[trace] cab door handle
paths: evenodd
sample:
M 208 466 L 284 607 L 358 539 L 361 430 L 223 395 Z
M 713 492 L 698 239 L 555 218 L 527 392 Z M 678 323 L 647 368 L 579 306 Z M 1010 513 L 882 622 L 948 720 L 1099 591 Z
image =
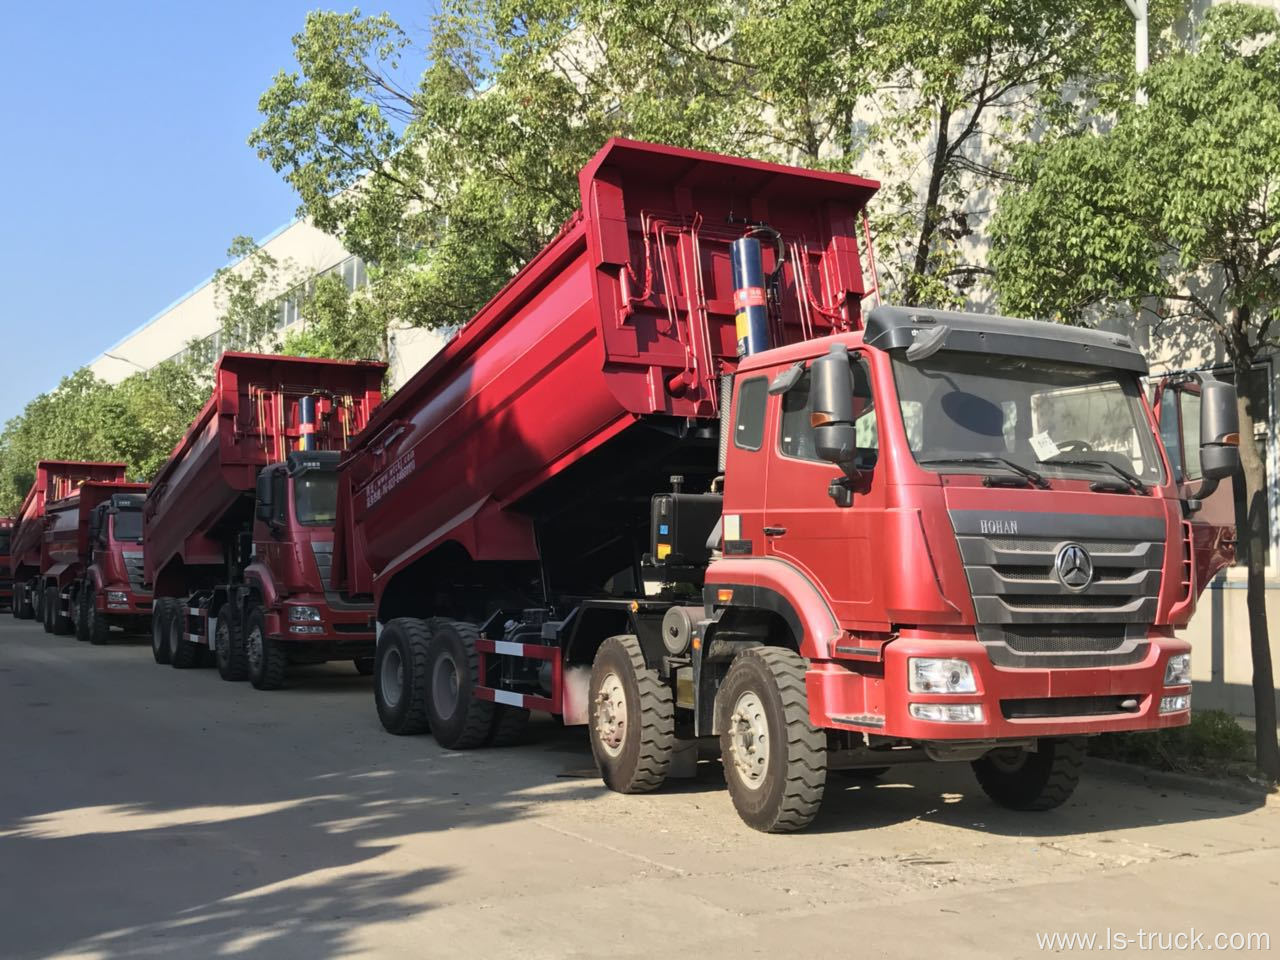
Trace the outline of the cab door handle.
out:
M 781 536 L 786 534 L 787 528 L 779 526 L 765 526 L 763 529 L 763 533 L 767 536 Z

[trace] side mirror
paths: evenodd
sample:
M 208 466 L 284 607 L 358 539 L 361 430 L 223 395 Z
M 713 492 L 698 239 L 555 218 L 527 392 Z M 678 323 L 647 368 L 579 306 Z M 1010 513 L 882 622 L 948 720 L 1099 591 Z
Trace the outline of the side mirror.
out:
M 854 383 L 848 350 L 844 345 L 836 343 L 832 346 L 828 354 L 813 361 L 811 365 L 811 419 L 817 456 L 823 460 L 838 465 L 847 473 L 851 472 L 857 455 L 856 432 L 853 408 Z
M 88 538 L 91 545 L 98 543 L 101 527 L 102 513 L 95 509 L 89 516 L 88 531 Z
M 1213 493 L 1221 480 L 1231 477 L 1239 467 L 1239 427 L 1236 389 L 1233 385 L 1215 380 L 1201 379 L 1200 437 L 1200 462 L 1203 484 L 1196 494 L 1196 499 L 1202 499 Z
M 264 470 L 258 474 L 256 482 L 255 512 L 257 519 L 270 523 L 273 519 L 272 474 L 271 470 Z

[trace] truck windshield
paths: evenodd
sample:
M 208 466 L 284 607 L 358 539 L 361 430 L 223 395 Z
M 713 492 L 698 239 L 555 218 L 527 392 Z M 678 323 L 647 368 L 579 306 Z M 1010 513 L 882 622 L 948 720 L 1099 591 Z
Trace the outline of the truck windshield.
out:
M 309 525 L 319 525 L 332 524 L 336 518 L 337 488 L 337 474 L 330 471 L 309 470 L 294 478 L 294 497 L 296 517 L 299 523 Z
M 988 472 L 1002 468 L 973 460 L 998 458 L 1046 476 L 1093 476 L 1117 483 L 1117 475 L 1107 464 L 1154 484 L 1164 481 L 1150 426 L 1142 408 L 1137 378 L 1123 371 L 1018 357 L 943 351 L 915 364 L 894 356 L 895 379 L 909 446 L 917 461 L 929 469 L 953 472 Z
M 140 542 L 142 538 L 142 514 L 140 510 L 119 510 L 114 514 L 113 529 L 114 538 L 118 541 Z

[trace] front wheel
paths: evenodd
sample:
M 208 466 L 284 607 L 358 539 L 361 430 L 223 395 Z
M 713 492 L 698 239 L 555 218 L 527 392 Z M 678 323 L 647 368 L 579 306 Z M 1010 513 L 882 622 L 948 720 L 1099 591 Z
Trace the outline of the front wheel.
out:
M 638 639 L 631 634 L 606 638 L 594 657 L 589 687 L 589 736 L 592 752 L 605 783 L 610 789 L 624 793 L 648 792 L 659 788 L 667 778 L 674 746 L 674 708 L 671 688 L 645 662 Z
M 96 598 L 91 591 L 88 596 L 86 603 L 87 634 L 89 642 L 94 645 L 104 645 L 108 643 L 110 635 L 110 626 L 105 613 L 98 610 L 95 602 Z
M 89 606 L 92 601 L 93 592 L 91 584 L 86 581 L 81 586 L 76 596 L 75 611 L 75 635 L 77 640 L 83 642 L 88 641 L 89 637 Z
M 1072 737 L 1056 739 L 1040 739 L 1034 752 L 1011 748 L 993 750 L 971 764 L 980 785 L 990 798 L 1001 806 L 1018 811 L 1042 811 L 1052 809 L 1064 803 L 1073 793 L 1079 782 L 1085 754 L 1085 737 Z
M 169 625 L 175 602 L 174 598 L 166 597 L 159 597 L 154 600 L 152 620 L 152 649 L 154 662 L 161 665 L 169 664 Z
M 43 589 L 41 609 L 41 616 L 44 632 L 54 635 L 57 631 L 55 626 L 58 607 L 58 596 L 57 587 L 48 586 Z
M 287 663 L 286 655 L 280 644 L 267 634 L 264 612 L 256 603 L 248 608 L 244 621 L 243 633 L 247 662 L 248 679 L 256 690 L 275 690 L 283 687 Z
M 717 696 L 716 706 L 724 772 L 733 804 L 745 824 L 765 832 L 791 832 L 805 828 L 817 814 L 824 793 L 826 777 L 826 745 L 824 732 L 811 724 L 805 685 L 806 662 L 797 653 L 777 647 L 759 647 L 746 651 L 733 661 Z

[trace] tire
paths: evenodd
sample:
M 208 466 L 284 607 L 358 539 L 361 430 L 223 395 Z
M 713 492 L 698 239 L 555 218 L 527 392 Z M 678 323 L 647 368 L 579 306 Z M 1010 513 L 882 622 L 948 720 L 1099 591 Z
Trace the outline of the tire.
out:
M 180 598 L 172 601 L 168 626 L 168 634 L 169 664 L 176 669 L 187 669 L 200 666 L 201 654 L 200 646 L 186 639 L 187 611 L 185 599 Z
M 169 624 L 175 602 L 175 598 L 167 597 L 158 597 L 154 600 L 152 620 L 152 652 L 155 663 L 162 665 L 169 663 Z
M 90 581 L 84 581 L 81 585 L 76 598 L 75 636 L 78 641 L 86 643 L 89 639 L 89 610 L 93 596 L 93 589 Z
M 384 729 L 390 734 L 403 736 L 420 734 L 428 731 L 430 726 L 427 708 L 427 664 L 430 633 L 424 621 L 412 618 L 395 618 L 385 625 L 378 640 L 374 661 L 374 691 L 377 713 Z
M 52 597 L 51 632 L 57 636 L 69 636 L 74 634 L 75 628 L 74 619 L 70 616 L 64 615 L 61 611 L 61 590 L 54 586 Z
M 717 696 L 716 709 L 725 778 L 735 808 L 743 821 L 756 830 L 773 833 L 792 832 L 808 826 L 819 810 L 826 782 L 826 735 L 810 722 L 805 683 L 806 662 L 796 653 L 779 647 L 758 647 L 740 654 L 732 663 Z
M 248 607 L 243 624 L 242 636 L 247 658 L 247 676 L 252 686 L 259 690 L 274 690 L 283 688 L 287 664 L 285 652 L 279 643 L 268 636 L 265 625 L 265 617 L 261 607 L 255 603 Z
M 93 645 L 101 646 L 108 644 L 110 637 L 110 625 L 105 614 L 97 610 L 93 594 L 89 593 L 87 600 L 87 608 L 86 612 L 88 641 Z
M 508 705 L 495 705 L 492 725 L 487 744 L 496 747 L 506 747 L 522 743 L 526 734 L 530 716 L 529 710 Z
M 31 588 L 33 619 L 43 624 L 44 618 L 44 605 L 45 591 L 39 583 L 33 581 Z
M 479 656 L 476 646 L 480 633 L 475 626 L 466 622 L 437 619 L 431 623 L 427 654 L 426 708 L 431 731 L 438 743 L 447 749 L 471 749 L 484 745 L 488 739 L 493 724 L 494 706 L 493 702 L 476 698 L 473 692 L 478 683 Z
M 41 616 L 44 631 L 49 634 L 55 634 L 55 619 L 57 608 L 57 588 L 52 586 L 45 586 L 42 593 Z
M 356 658 L 352 661 L 355 668 L 360 676 L 371 676 L 374 670 L 375 657 L 365 657 L 363 658 Z
M 666 779 L 674 746 L 674 707 L 671 689 L 645 662 L 638 639 L 630 634 L 606 639 L 594 656 L 589 688 L 589 736 L 592 752 L 605 784 L 612 790 L 622 793 L 639 793 L 657 790 Z
M 215 632 L 215 662 L 220 677 L 228 682 L 243 681 L 248 677 L 248 659 L 242 634 L 234 606 L 228 602 L 221 608 Z
M 992 751 L 971 764 L 981 787 L 994 802 L 1009 809 L 1021 811 L 1044 811 L 1058 807 L 1071 796 L 1079 782 L 1085 754 L 1085 737 L 1073 737 L 1057 739 L 1040 739 L 1036 752 L 1006 749 Z

